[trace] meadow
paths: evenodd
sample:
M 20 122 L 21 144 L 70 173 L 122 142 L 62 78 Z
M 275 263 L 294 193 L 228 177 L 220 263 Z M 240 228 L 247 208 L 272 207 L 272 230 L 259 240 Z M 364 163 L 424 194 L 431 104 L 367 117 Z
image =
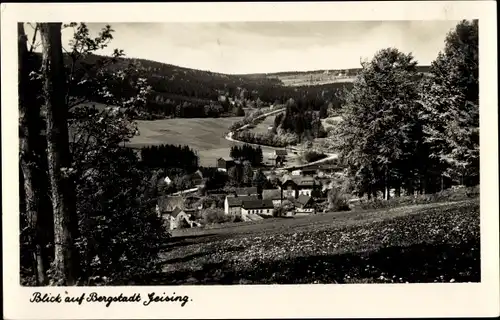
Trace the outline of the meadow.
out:
M 128 144 L 128 146 L 137 148 L 148 145 L 169 144 L 182 145 L 186 145 L 198 152 L 201 166 L 215 166 L 217 158 L 224 157 L 229 157 L 230 147 L 236 143 L 225 139 L 225 133 L 227 133 L 231 124 L 242 119 L 242 117 L 230 117 L 226 118 L 178 118 L 149 121 L 137 121 L 139 131 L 139 135 L 135 136 Z M 274 151 L 270 148 L 262 147 L 265 159 L 268 153 Z
M 136 284 L 270 284 L 355 283 L 421 283 L 444 282 L 480 282 L 479 200 L 476 198 L 452 202 L 413 205 L 389 209 L 320 214 L 304 217 L 267 219 L 257 223 L 241 223 L 233 226 L 174 233 L 170 243 L 166 244 L 162 255 L 163 273 L 143 275 L 131 280 Z

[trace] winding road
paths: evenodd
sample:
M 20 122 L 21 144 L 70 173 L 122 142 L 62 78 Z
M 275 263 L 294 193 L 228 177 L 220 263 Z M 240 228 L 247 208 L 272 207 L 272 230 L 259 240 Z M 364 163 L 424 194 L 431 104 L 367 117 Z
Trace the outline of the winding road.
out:
M 324 153 L 328 156 L 316 161 L 305 164 L 291 166 L 280 168 L 282 170 L 290 170 L 303 168 L 314 165 L 337 159 L 339 154 L 328 153 Z M 270 146 L 251 143 L 247 143 L 233 138 L 235 131 L 240 131 L 245 129 L 252 124 L 247 124 L 239 128 L 234 131 L 229 132 L 225 137 L 226 140 L 237 143 L 246 144 L 254 146 L 259 146 L 275 150 L 284 149 Z M 256 120 L 268 117 L 268 116 L 279 113 L 285 111 L 285 108 L 281 108 L 264 114 L 257 117 L 254 119 Z M 287 149 L 298 152 L 302 152 L 302 150 L 298 148 L 292 146 Z

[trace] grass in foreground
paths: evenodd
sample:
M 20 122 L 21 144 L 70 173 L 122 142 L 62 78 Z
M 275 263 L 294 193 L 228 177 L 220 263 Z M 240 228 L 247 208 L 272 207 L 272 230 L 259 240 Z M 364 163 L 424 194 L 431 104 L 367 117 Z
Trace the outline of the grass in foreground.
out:
M 166 250 L 163 273 L 143 276 L 134 279 L 134 284 L 300 284 L 323 283 L 389 283 L 476 282 L 480 281 L 479 218 L 479 201 L 475 199 L 456 203 L 407 207 L 357 214 L 351 217 L 347 214 L 320 217 L 321 225 L 310 219 L 308 225 L 300 224 L 269 228 L 263 223 L 261 232 L 244 233 L 221 233 L 193 235 L 169 246 Z

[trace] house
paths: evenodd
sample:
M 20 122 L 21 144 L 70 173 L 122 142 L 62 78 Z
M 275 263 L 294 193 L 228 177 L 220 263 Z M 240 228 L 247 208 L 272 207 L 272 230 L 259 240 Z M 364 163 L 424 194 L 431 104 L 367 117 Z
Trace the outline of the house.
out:
M 197 186 L 202 184 L 204 176 L 200 170 L 197 170 L 197 171 L 190 175 L 190 178 L 193 184 L 193 185 Z
M 254 214 L 266 216 L 273 216 L 274 210 L 274 206 L 272 200 L 261 200 L 257 199 L 257 200 L 246 201 L 242 201 L 241 212 L 242 219 L 245 219 L 245 217 L 251 214 Z
M 292 197 L 296 199 L 301 195 L 305 195 L 312 196 L 313 191 L 321 187 L 314 178 L 310 177 L 297 176 L 293 176 L 285 175 L 282 180 L 281 186 L 280 187 L 283 193 L 283 198 L 287 198 Z
M 245 201 L 250 201 L 259 200 L 257 196 L 237 196 L 227 195 L 224 204 L 224 211 L 226 215 L 237 215 L 241 214 L 241 208 L 244 200 Z
M 224 158 L 220 157 L 222 158 L 217 159 L 217 166 L 218 170 L 223 171 L 227 171 L 232 167 L 235 165 L 235 161 L 231 158 Z
M 315 212 L 315 208 L 313 200 L 311 196 L 305 195 L 301 195 L 294 201 L 295 209 L 295 214 L 314 214 Z
M 262 199 L 265 200 L 270 200 L 272 201 L 275 208 L 279 207 L 281 204 L 283 199 L 282 196 L 281 189 L 264 189 L 262 193 Z
M 183 228 L 190 228 L 201 225 L 195 221 L 194 221 L 192 212 L 195 210 L 185 210 L 178 208 L 180 207 L 175 207 L 174 211 L 162 213 L 162 216 L 164 220 L 166 227 L 170 230 L 178 229 Z
M 276 158 L 276 165 L 278 165 L 278 163 L 282 165 L 285 162 L 287 154 L 288 154 L 286 150 L 284 149 L 277 149 L 274 151 L 274 155 Z
M 236 188 L 234 192 L 235 195 L 238 196 L 258 196 L 258 191 L 257 187 L 249 187 L 245 188 Z

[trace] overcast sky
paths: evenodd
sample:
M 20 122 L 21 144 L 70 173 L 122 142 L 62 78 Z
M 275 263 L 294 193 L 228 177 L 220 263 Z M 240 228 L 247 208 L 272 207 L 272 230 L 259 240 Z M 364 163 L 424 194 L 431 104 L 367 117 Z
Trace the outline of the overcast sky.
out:
M 123 49 L 128 57 L 143 58 L 186 67 L 225 73 L 256 73 L 290 71 L 303 71 L 323 69 L 359 68 L 360 57 L 371 58 L 376 51 L 388 47 L 395 47 L 404 52 L 412 52 L 419 64 L 428 65 L 444 47 L 445 36 L 458 22 L 449 21 L 382 21 L 358 22 L 354 21 L 316 22 L 253 22 L 209 23 L 112 23 L 112 28 L 116 31 L 110 48 L 101 53 L 108 54 L 115 48 Z M 94 36 L 105 24 L 92 23 L 87 25 Z M 63 44 L 67 44 L 72 35 L 72 29 L 63 30 Z M 28 25 L 26 31 L 31 39 L 33 31 Z

